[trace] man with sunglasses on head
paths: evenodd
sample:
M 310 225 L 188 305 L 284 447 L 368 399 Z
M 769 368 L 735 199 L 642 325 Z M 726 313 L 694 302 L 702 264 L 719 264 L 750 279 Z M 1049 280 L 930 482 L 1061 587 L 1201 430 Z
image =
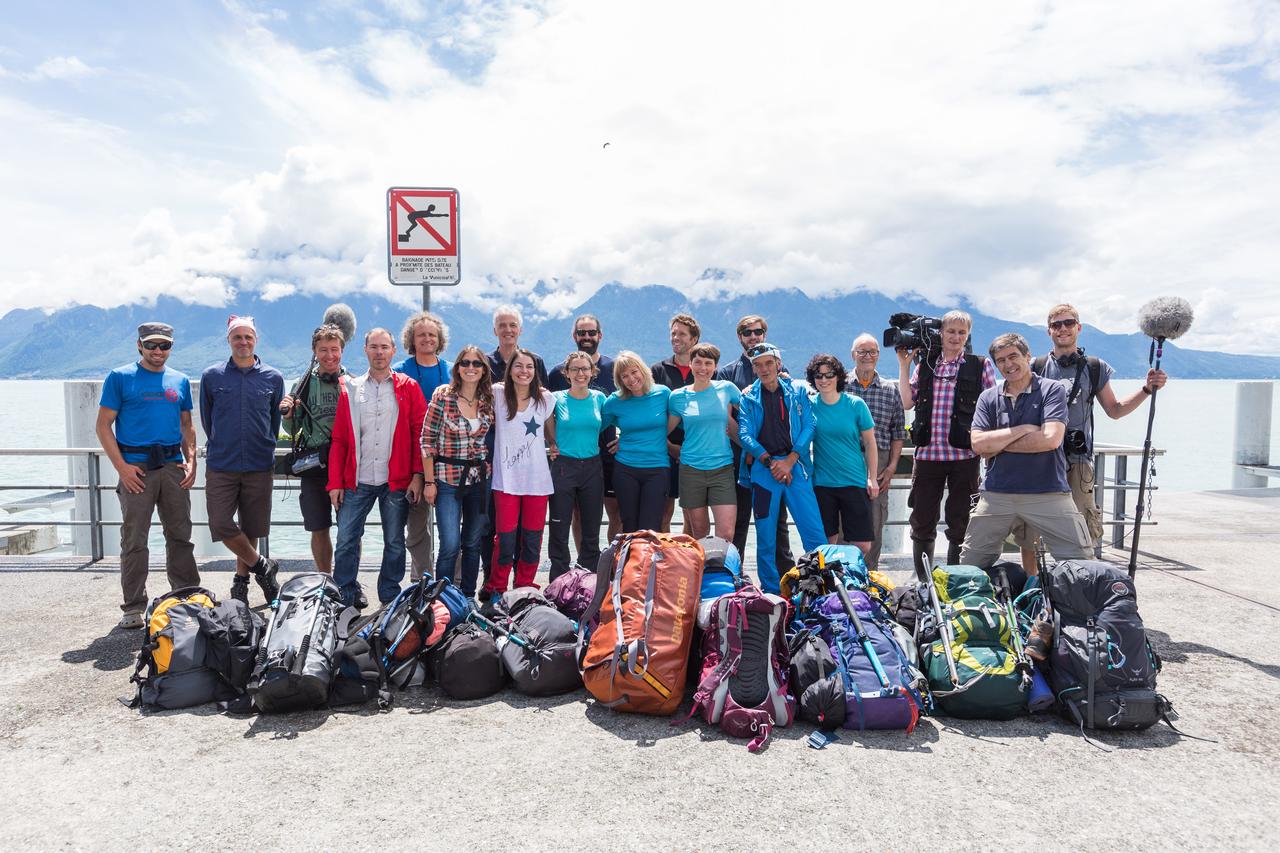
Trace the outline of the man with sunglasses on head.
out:
M 596 315 L 584 314 L 575 319 L 573 327 L 573 341 L 576 350 L 587 353 L 598 370 L 588 385 L 591 389 L 598 390 L 607 397 L 617 390 L 614 375 L 614 360 L 599 351 L 604 336 L 602 326 Z M 615 458 L 608 446 L 618 438 L 616 428 L 610 427 L 601 431 L 599 441 L 601 465 L 603 476 L 603 504 L 609 521 L 608 532 L 609 541 L 621 531 L 621 517 L 613 484 Z M 550 370 L 546 386 L 551 392 L 568 391 L 571 385 L 562 362 Z M 575 542 L 580 542 L 580 522 L 576 509 L 573 524 Z
M 757 377 L 748 351 L 766 342 L 768 324 L 761 315 L 746 315 L 737 322 L 736 333 L 744 354 L 738 359 L 717 369 L 714 379 L 732 381 L 741 391 L 752 385 Z M 740 482 L 737 487 L 737 507 L 733 543 L 740 554 L 745 554 L 746 542 L 752 519 L 752 491 Z M 789 546 L 788 517 L 784 500 L 777 513 L 776 545 L 775 560 L 778 571 L 784 574 L 794 567 L 794 558 Z M 743 448 L 734 440 L 733 445 L 735 471 L 743 469 Z M 780 365 L 777 371 L 781 374 L 788 374 L 785 366 Z M 744 467 L 749 471 L 753 460 L 748 457 Z
M 1048 314 L 1047 333 L 1054 347 L 1051 354 L 1033 359 L 1032 370 L 1039 376 L 1062 381 L 1068 389 L 1066 434 L 1062 447 L 1067 459 L 1067 480 L 1075 505 L 1084 517 L 1094 544 L 1099 543 L 1104 533 L 1101 512 L 1094 499 L 1093 442 L 1093 404 L 1095 399 L 1109 418 L 1118 419 L 1137 411 L 1153 392 L 1165 386 L 1169 378 L 1164 371 L 1153 368 L 1148 371 L 1144 385 L 1122 401 L 1117 398 L 1110 383 L 1114 370 L 1109 364 L 1095 356 L 1088 356 L 1078 342 L 1082 328 L 1078 311 L 1072 305 L 1064 303 L 1053 307 Z M 1022 564 L 1029 573 L 1034 573 L 1036 564 L 1035 532 L 1020 524 L 1014 531 L 1014 538 L 1022 550 Z
M 117 490 L 123 522 L 120 529 L 122 612 L 119 628 L 132 629 L 143 627 L 143 613 L 149 601 L 146 586 L 149 564 L 148 539 L 153 512 L 158 509 L 165 540 L 167 577 L 171 590 L 200 584 L 191 537 L 190 489 L 196 477 L 196 436 L 192 418 L 193 400 L 188 376 L 166 366 L 174 340 L 174 329 L 166 323 L 150 322 L 139 325 L 137 341 L 139 361 L 112 370 L 104 381 L 95 431 L 109 461 L 120 475 Z

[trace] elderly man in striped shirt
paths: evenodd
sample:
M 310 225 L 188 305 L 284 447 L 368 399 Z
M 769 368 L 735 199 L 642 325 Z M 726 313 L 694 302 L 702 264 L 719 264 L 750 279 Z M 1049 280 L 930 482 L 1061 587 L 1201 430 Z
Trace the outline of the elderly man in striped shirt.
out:
M 877 568 L 883 542 L 883 528 L 888 512 L 889 485 L 898 463 L 906 438 L 904 410 L 897 383 L 880 376 L 876 368 L 881 353 L 876 337 L 864 332 L 854 340 L 851 348 L 854 364 L 854 378 L 846 386 L 849 392 L 860 397 L 867 403 L 875 424 L 874 430 L 878 452 L 879 469 L 876 474 L 880 491 L 873 503 L 872 521 L 874 536 L 871 547 L 865 556 L 869 568 Z
M 909 497 L 911 534 L 913 542 L 913 566 L 919 567 L 924 554 L 932 566 L 934 543 L 944 489 L 947 493 L 945 515 L 949 565 L 958 564 L 971 510 L 977 496 L 980 478 L 980 458 L 971 450 L 970 429 L 980 393 L 995 384 L 996 372 L 990 359 L 965 353 L 973 321 L 968 313 L 955 309 L 942 317 L 941 351 L 898 350 L 900 395 L 905 409 L 917 412 L 910 433 L 915 449 L 911 492 Z M 914 369 L 909 369 L 914 356 L 921 355 Z

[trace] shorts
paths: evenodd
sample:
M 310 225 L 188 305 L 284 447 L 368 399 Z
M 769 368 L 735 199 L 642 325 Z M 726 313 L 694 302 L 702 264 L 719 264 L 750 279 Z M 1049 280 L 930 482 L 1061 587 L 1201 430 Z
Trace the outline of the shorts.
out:
M 679 485 L 680 505 L 684 510 L 699 509 L 714 506 L 736 505 L 736 493 L 734 471 L 732 464 L 709 470 L 702 470 L 680 463 L 679 468 Z
M 330 529 L 333 524 L 333 510 L 327 488 L 327 476 L 304 476 L 300 477 L 299 502 L 304 529 L 309 532 L 316 532 Z
M 839 535 L 842 542 L 867 542 L 875 539 L 872 519 L 872 503 L 865 487 L 850 486 L 842 487 L 813 486 L 825 532 L 828 537 Z
M 1101 541 L 1105 532 L 1100 508 L 1095 504 L 1094 489 L 1094 468 L 1091 462 L 1084 461 L 1068 464 L 1067 479 L 1074 504 L 1085 519 L 1089 534 L 1095 544 Z M 1016 523 L 1011 533 L 1012 539 L 1019 548 L 1033 548 L 1039 535 L 1021 520 Z
M 668 500 L 674 500 L 680 496 L 681 464 L 678 460 L 671 459 L 669 468 L 668 477 L 667 496 Z
M 242 533 L 251 540 L 269 536 L 273 479 L 272 470 L 249 472 L 226 472 L 207 470 L 205 479 L 206 487 L 206 505 L 211 539 L 216 542 L 224 541 Z

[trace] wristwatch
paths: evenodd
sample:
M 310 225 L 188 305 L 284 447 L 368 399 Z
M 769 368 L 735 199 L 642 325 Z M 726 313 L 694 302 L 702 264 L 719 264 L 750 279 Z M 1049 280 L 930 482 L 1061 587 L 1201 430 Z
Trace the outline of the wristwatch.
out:
M 1150 395 L 1154 392 L 1151 388 L 1144 384 L 1141 389 L 1145 395 Z

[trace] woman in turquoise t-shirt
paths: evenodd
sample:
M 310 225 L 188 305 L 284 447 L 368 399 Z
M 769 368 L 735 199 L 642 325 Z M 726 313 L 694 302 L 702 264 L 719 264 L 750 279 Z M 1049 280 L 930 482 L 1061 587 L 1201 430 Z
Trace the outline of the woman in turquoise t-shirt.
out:
M 737 424 L 731 410 L 742 398 L 739 389 L 730 381 L 712 379 L 718 365 L 720 350 L 712 344 L 698 344 L 689 351 L 694 384 L 672 391 L 668 403 L 668 430 L 683 425 L 685 438 L 681 448 L 679 472 L 679 497 L 686 524 L 686 532 L 695 538 L 702 538 L 710 532 L 710 517 L 714 517 L 716 536 L 726 540 L 732 540 L 737 510 L 732 447 L 728 436 L 737 434 Z
M 879 492 L 876 478 L 867 472 L 879 470 L 873 418 L 865 401 L 854 395 L 845 393 L 846 373 L 840 361 L 832 355 L 823 353 L 813 357 L 806 369 L 807 381 L 817 392 L 810 395 L 816 420 L 816 428 L 813 442 L 814 488 L 828 541 L 853 544 L 866 554 L 874 538 L 872 502 Z
M 550 500 L 548 551 L 551 581 L 569 569 L 569 538 L 575 509 L 579 513 L 581 528 L 577 565 L 594 572 L 600 555 L 599 536 L 603 506 L 604 486 L 602 463 L 599 450 L 599 435 L 602 428 L 605 394 L 588 386 L 598 371 L 589 354 L 577 350 L 566 357 L 561 371 L 570 383 L 570 389 L 555 392 L 555 430 L 559 452 L 551 467 L 554 490 Z
M 670 462 L 667 449 L 668 424 L 667 407 L 670 389 L 655 384 L 650 370 L 636 353 L 623 350 L 614 361 L 614 376 L 618 390 L 605 401 L 603 427 L 616 426 L 620 432 L 615 451 L 614 488 L 617 496 L 624 532 L 660 529 L 666 500 Z

